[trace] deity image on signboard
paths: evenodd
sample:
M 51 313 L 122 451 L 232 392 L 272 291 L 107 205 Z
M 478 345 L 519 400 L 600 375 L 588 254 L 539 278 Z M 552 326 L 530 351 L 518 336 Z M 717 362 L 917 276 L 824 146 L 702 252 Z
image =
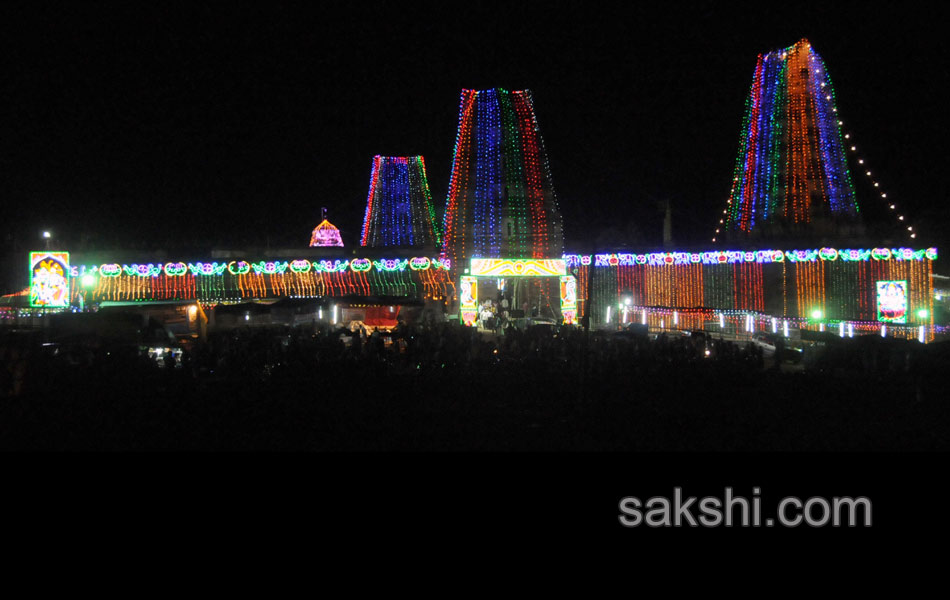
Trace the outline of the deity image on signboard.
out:
M 31 272 L 30 299 L 30 307 L 61 308 L 69 305 L 69 286 L 68 282 L 69 266 L 69 257 L 67 252 L 34 252 L 30 254 Z
M 907 281 L 879 281 L 876 283 L 877 289 L 877 320 L 882 322 L 897 323 L 906 323 L 907 313 Z

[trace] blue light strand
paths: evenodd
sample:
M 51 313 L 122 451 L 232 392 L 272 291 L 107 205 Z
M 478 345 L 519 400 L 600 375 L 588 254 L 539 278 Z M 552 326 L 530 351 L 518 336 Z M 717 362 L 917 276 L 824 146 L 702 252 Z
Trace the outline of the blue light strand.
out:
M 488 99 L 487 130 L 487 149 L 489 160 L 487 173 L 488 211 L 486 227 L 488 256 L 495 257 L 500 256 L 500 208 L 503 194 L 501 189 L 502 185 L 500 180 L 501 162 L 500 145 L 502 134 L 500 126 L 498 90 L 493 89 L 486 92 Z
M 488 167 L 489 162 L 486 120 L 484 116 L 487 109 L 485 96 L 486 92 L 476 91 L 475 119 L 476 127 L 474 139 L 476 168 L 474 198 L 472 216 L 473 243 L 472 256 L 484 256 L 485 241 L 487 236 L 485 215 L 486 211 L 486 197 L 487 193 L 484 173 Z

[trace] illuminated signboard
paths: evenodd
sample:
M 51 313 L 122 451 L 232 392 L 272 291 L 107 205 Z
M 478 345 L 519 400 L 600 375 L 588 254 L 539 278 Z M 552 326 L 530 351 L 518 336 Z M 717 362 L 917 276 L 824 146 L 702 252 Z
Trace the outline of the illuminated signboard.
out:
M 474 325 L 478 312 L 478 301 L 477 278 L 470 276 L 461 276 L 460 295 L 460 317 L 463 324 L 467 326 Z
M 907 323 L 908 298 L 907 281 L 876 281 L 877 297 L 877 320 L 882 322 L 895 323 Z
M 560 289 L 561 311 L 562 317 L 564 324 L 571 325 L 575 323 L 577 306 L 576 281 L 573 276 L 560 276 Z
M 66 307 L 69 303 L 69 252 L 30 252 L 30 303 L 31 307 L 57 308 Z
M 472 276 L 493 277 L 526 276 L 563 276 L 567 274 L 565 259 L 515 259 L 493 258 L 472 258 L 470 272 Z

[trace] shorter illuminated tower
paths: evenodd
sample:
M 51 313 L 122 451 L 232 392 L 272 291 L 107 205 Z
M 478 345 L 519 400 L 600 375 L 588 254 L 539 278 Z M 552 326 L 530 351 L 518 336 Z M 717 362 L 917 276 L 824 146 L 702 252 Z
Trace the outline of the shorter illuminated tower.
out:
M 313 230 L 310 243 L 310 247 L 344 247 L 339 230 L 326 219 L 326 211 L 325 207 L 322 211 L 323 221 Z
M 441 236 L 437 225 L 426 174 L 423 156 L 387 157 L 374 156 L 361 240 L 361 246 L 378 247 L 400 246 L 407 247 L 440 246 Z

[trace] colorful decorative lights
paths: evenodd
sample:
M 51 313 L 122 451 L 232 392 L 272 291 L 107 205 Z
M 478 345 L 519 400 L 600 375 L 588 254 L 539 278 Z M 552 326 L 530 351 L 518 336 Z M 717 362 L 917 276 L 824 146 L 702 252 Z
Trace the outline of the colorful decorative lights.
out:
M 868 183 L 874 188 L 874 193 L 879 195 L 881 201 L 888 205 L 887 207 L 895 216 L 899 226 L 903 229 L 905 217 L 898 210 L 897 206 L 893 201 L 889 201 L 886 192 L 880 191 L 880 184 L 873 176 L 871 170 L 866 170 L 864 173 Z M 916 239 L 916 233 L 913 226 L 907 226 L 906 230 L 910 239 Z M 848 148 L 853 154 L 858 155 L 858 147 L 852 143 Z M 862 158 L 857 158 L 858 165 L 864 165 L 866 159 Z M 848 140 L 852 137 L 852 133 L 845 133 L 843 137 Z M 838 126 L 844 126 L 843 121 L 838 121 Z
M 430 267 L 432 263 L 430 259 L 422 257 L 424 258 L 413 258 L 409 261 L 409 265 L 412 270 L 424 270 Z
M 256 274 L 282 274 L 285 272 L 289 265 L 288 261 L 262 261 L 255 263 L 251 263 L 251 267 Z
M 409 260 L 391 259 L 384 259 L 376 261 L 372 261 L 377 270 L 385 272 L 400 271 L 404 271 L 409 264 Z
M 189 269 L 193 275 L 221 275 L 226 268 L 230 269 L 232 265 L 236 265 L 236 263 L 232 261 L 232 263 L 219 263 L 215 262 L 207 263 L 189 263 L 188 265 Z M 250 269 L 250 265 L 241 261 L 246 268 L 245 272 Z M 239 266 L 238 265 L 237 269 L 244 268 Z
M 451 279 L 448 259 L 415 257 L 411 258 L 370 260 L 366 258 L 309 260 L 305 259 L 255 261 L 235 260 L 228 262 L 170 262 L 166 263 L 81 265 L 69 266 L 67 272 L 77 283 L 71 286 L 71 297 L 84 290 L 83 302 L 142 300 L 193 299 L 205 302 L 227 299 L 282 296 L 307 297 L 358 295 L 405 296 L 439 299 L 455 295 L 455 286 Z
M 819 218 L 840 223 L 856 223 L 859 211 L 848 168 L 836 109 L 832 84 L 822 60 L 805 39 L 790 47 L 759 56 L 742 127 L 743 134 L 727 207 L 713 240 L 726 233 L 735 237 L 749 234 L 764 227 L 772 232 L 801 232 L 804 226 Z
M 562 259 L 496 259 L 472 258 L 470 272 L 472 276 L 502 277 L 519 276 L 562 276 L 566 274 L 566 262 Z
M 116 277 L 122 274 L 122 266 L 118 264 L 102 264 L 99 269 L 100 274 L 105 277 Z
M 854 249 L 838 249 L 828 248 L 801 250 L 757 250 L 753 251 L 731 250 L 692 252 L 675 252 L 634 254 L 563 255 L 568 267 L 586 266 L 592 263 L 597 267 L 646 265 L 653 266 L 701 264 L 706 265 L 744 263 L 777 263 L 784 262 L 847 261 L 925 260 L 936 260 L 938 256 L 938 249 L 933 247 L 925 249 L 896 248 Z
M 240 275 L 249 273 L 251 268 L 250 263 L 243 261 L 232 261 L 227 264 L 228 272 L 234 275 Z M 196 274 L 208 275 L 213 274 L 220 274 L 220 271 L 215 267 L 216 263 L 211 263 L 211 272 L 205 272 L 200 266 Z
M 312 267 L 311 261 L 303 260 L 294 260 L 289 263 L 290 268 L 292 272 L 297 273 L 306 273 L 310 271 Z
M 166 275 L 171 276 L 181 276 L 185 275 L 188 271 L 188 267 L 185 263 L 181 262 L 175 263 L 166 263 L 164 267 L 164 271 Z
M 360 245 L 374 247 L 401 246 L 441 246 L 441 234 L 437 226 L 425 169 L 423 156 L 399 157 L 389 157 L 375 156 L 373 163 L 369 192 Z
M 70 297 L 70 269 L 68 252 L 31 252 L 30 257 L 30 307 L 59 308 L 68 306 Z
M 366 259 L 352 259 L 349 265 L 351 269 L 355 272 L 365 272 L 370 270 L 373 265 L 373 261 Z
M 310 242 L 310 247 L 344 247 L 339 230 L 326 219 L 325 219 L 313 230 Z
M 467 326 L 473 326 L 478 316 L 478 278 L 470 276 L 462 276 L 460 280 L 460 290 L 459 294 L 460 310 L 460 319 L 463 324 Z
M 876 285 L 877 295 L 877 321 L 902 324 L 907 322 L 908 298 L 907 281 L 877 281 Z M 922 320 L 926 320 L 929 311 L 922 310 L 917 313 Z
M 535 115 L 530 91 L 510 91 L 502 89 L 476 90 L 465 89 L 461 93 L 458 129 L 444 221 L 444 255 L 455 261 L 474 256 L 493 258 L 505 256 L 541 258 L 561 255 L 563 245 L 562 223 L 549 166 Z
M 579 314 L 590 314 L 595 322 L 602 322 L 609 306 L 623 298 L 632 297 L 635 304 L 654 308 L 736 310 L 763 312 L 788 317 L 806 316 L 819 309 L 828 319 L 868 321 L 876 320 L 875 282 L 888 280 L 907 281 L 909 309 L 916 325 L 932 326 L 931 314 L 934 296 L 930 275 L 938 255 L 938 249 L 889 248 L 841 249 L 826 247 L 803 250 L 735 250 L 691 252 L 681 251 L 641 254 L 564 255 L 567 269 L 578 277 Z M 592 266 L 597 269 L 591 297 L 586 297 Z
M 572 325 L 576 323 L 577 309 L 577 286 L 576 279 L 572 276 L 560 276 L 560 307 L 563 323 L 567 325 Z
M 163 265 L 150 263 L 148 264 L 139 264 L 123 265 L 123 271 L 128 275 L 133 275 L 141 277 L 157 277 L 162 274 L 164 269 Z

